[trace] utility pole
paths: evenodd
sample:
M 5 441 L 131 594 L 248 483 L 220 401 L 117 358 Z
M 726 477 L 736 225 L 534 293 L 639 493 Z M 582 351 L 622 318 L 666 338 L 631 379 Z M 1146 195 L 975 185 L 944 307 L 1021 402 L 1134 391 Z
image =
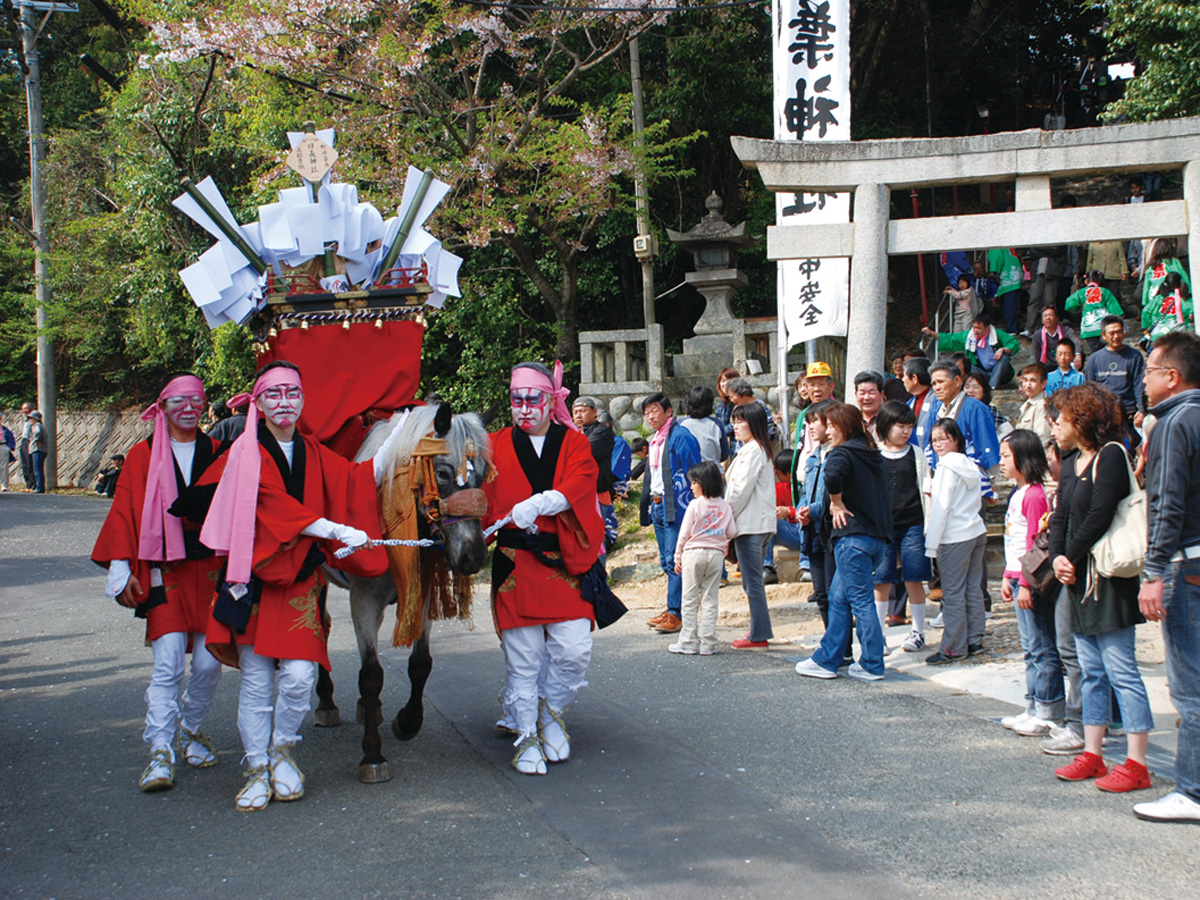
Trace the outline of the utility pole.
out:
M 629 46 L 633 104 L 633 122 L 635 147 L 639 157 L 634 174 L 637 235 L 634 242 L 635 256 L 641 261 L 642 277 L 644 324 L 648 330 L 655 322 L 655 298 L 653 265 L 654 243 L 649 224 L 648 193 L 641 155 L 644 148 L 644 116 L 642 98 L 639 39 L 635 37 L 630 42 Z
M 45 186 L 42 171 L 45 149 L 39 60 L 36 47 L 38 38 L 53 12 L 79 12 L 76 4 L 19 0 L 24 57 L 27 70 L 25 79 L 27 99 L 31 179 L 31 219 L 35 250 L 35 267 L 38 407 L 43 416 L 43 426 L 48 444 L 45 471 L 46 488 L 57 488 L 56 379 L 53 340 L 49 337 L 47 312 L 50 296 L 46 267 L 48 243 L 44 222 Z M 37 12 L 45 12 L 39 23 Z

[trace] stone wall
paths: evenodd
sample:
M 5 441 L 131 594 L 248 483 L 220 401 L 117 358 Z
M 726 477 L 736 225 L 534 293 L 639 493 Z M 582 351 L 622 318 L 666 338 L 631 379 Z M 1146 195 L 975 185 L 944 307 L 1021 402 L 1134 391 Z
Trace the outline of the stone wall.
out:
M 115 453 L 126 453 L 133 444 L 149 435 L 150 424 L 140 419 L 140 411 L 127 411 L 122 413 L 85 411 L 65 411 L 60 408 L 57 412 L 58 444 L 58 483 L 60 487 L 92 487 L 100 469 L 107 465 L 110 457 Z M 2 420 L 19 440 L 22 424 L 19 413 L 5 413 Z M 18 484 L 22 483 L 19 461 L 12 463 L 9 474 L 10 483 Z

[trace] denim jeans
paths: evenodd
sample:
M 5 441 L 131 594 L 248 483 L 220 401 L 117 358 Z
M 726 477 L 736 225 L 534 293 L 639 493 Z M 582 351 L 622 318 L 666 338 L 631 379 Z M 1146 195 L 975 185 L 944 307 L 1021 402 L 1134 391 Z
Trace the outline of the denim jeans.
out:
M 776 519 L 776 532 L 770 536 L 764 555 L 765 566 L 774 568 L 774 548 L 777 543 L 790 550 L 802 551 L 802 526 L 783 519 Z M 802 565 L 806 556 L 801 552 L 801 559 Z M 807 568 L 803 564 L 802 568 Z
M 1081 689 L 1082 677 L 1071 619 L 1070 602 L 1070 593 L 1067 588 L 1061 587 L 1055 602 L 1055 616 L 1056 646 L 1065 677 L 1066 692 L 1064 714 L 1064 724 L 1079 737 L 1083 736 L 1082 713 L 1082 694 Z
M 1014 374 L 1009 354 L 1004 354 L 1001 359 L 994 362 L 993 366 L 989 369 L 976 365 L 972 367 L 972 371 L 987 377 L 992 388 L 996 388 L 1011 381 Z
M 667 577 L 667 610 L 676 616 L 681 616 L 682 586 L 682 576 L 674 572 L 674 556 L 679 534 L 679 522 L 665 523 L 664 505 L 651 503 L 650 514 L 660 554 L 660 564 Z M 664 503 L 671 502 L 669 497 L 664 499 Z
M 1176 776 L 1179 790 L 1200 803 L 1200 559 L 1171 564 L 1164 581 L 1164 607 L 1167 615 L 1163 622 L 1163 634 L 1166 652 L 1166 668 L 1172 701 L 1181 718 L 1178 734 Z
M 40 493 L 45 491 L 45 463 L 47 452 L 38 450 L 31 453 L 31 456 L 35 479 L 34 490 Z
M 752 641 L 766 641 L 774 636 L 772 630 L 763 581 L 763 556 L 765 548 L 771 535 L 767 533 L 740 534 L 734 539 L 743 588 L 747 597 L 750 615 L 750 626 L 747 638 Z
M 1137 666 L 1135 648 L 1135 630 L 1133 626 L 1091 636 L 1075 634 L 1076 646 L 1083 675 L 1083 722 L 1085 726 L 1108 725 L 1114 721 L 1112 695 L 1115 690 L 1120 706 L 1121 719 L 1127 731 L 1134 733 L 1147 733 L 1153 730 L 1154 724 L 1146 690 Z
M 1026 684 L 1026 711 L 1042 719 L 1056 721 L 1063 718 L 1065 704 L 1063 670 L 1057 651 L 1053 603 L 1035 593 L 1033 597 L 1034 605 L 1032 609 L 1023 609 L 1016 605 L 1015 599 L 1020 590 L 1019 579 L 1012 578 L 1010 582 L 1024 659 Z
M 829 597 L 829 617 L 826 632 L 812 659 L 819 665 L 835 673 L 842 662 L 844 650 L 850 638 L 851 615 L 856 616 L 859 639 L 862 649 L 859 662 L 862 668 L 873 674 L 883 675 L 883 637 L 874 603 L 874 572 L 883 562 L 885 542 L 881 539 L 860 534 L 850 534 L 834 540 L 835 571 Z

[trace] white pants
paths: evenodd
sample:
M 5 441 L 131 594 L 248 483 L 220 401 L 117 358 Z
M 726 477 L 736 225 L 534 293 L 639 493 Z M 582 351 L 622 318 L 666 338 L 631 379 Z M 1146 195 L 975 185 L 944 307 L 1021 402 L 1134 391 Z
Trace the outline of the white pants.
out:
M 592 649 L 591 621 L 586 618 L 562 622 L 502 630 L 501 634 L 507 676 L 504 700 L 505 711 L 514 722 L 521 738 L 536 733 L 539 698 L 544 698 L 552 709 L 561 712 L 574 700 L 579 690 L 587 684 L 585 680 Z
M 238 645 L 241 671 L 241 687 L 239 696 L 238 725 L 244 748 L 246 762 L 253 767 L 265 766 L 268 761 L 268 750 L 271 745 L 293 744 L 300 740 L 299 729 L 311 705 L 311 695 L 316 677 L 316 663 L 308 660 L 279 660 L 259 655 L 250 646 Z
M 186 669 L 188 633 L 175 631 L 162 636 L 152 642 L 154 665 L 150 684 L 145 693 L 147 708 L 146 723 L 143 737 L 153 750 L 170 748 L 179 725 L 193 733 L 200 730 L 211 707 L 221 674 L 221 665 L 205 648 L 205 634 L 199 632 L 191 635 L 193 647 L 191 675 L 183 694 L 182 715 L 179 700 L 180 689 Z

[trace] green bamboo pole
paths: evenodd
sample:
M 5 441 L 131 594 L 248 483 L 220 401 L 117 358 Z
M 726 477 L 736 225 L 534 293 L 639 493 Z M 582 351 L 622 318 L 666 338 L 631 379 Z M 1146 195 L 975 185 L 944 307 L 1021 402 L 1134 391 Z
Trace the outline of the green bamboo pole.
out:
M 198 188 L 189 177 L 185 177 L 179 182 L 185 191 L 201 208 L 243 255 L 251 266 L 261 275 L 267 271 L 267 265 L 257 254 L 239 231 L 227 222 Z
M 410 233 L 414 220 L 434 178 L 433 174 L 429 169 L 422 172 L 421 179 L 415 191 L 413 200 L 400 224 L 397 234 L 380 269 L 380 276 L 394 266 L 402 247 Z

